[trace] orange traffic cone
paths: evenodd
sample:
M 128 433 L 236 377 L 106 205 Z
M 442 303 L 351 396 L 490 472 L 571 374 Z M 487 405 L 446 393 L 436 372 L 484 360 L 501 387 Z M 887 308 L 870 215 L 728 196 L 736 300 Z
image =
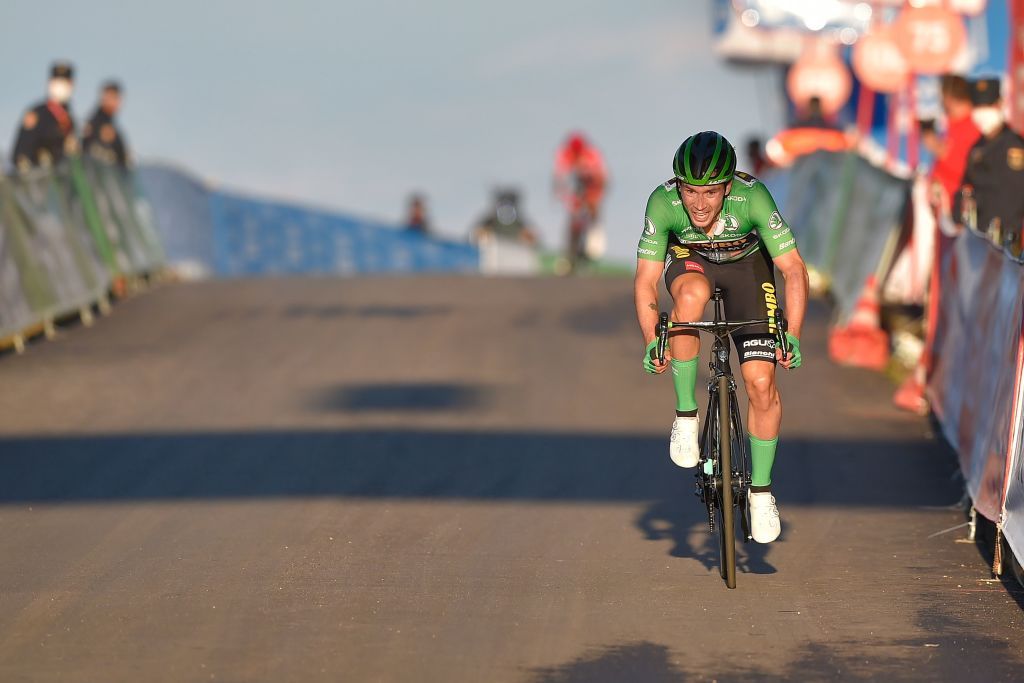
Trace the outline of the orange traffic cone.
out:
M 886 367 L 889 357 L 889 343 L 888 336 L 881 328 L 877 278 L 873 274 L 868 276 L 850 319 L 846 326 L 834 328 L 829 339 L 829 354 L 833 361 L 840 364 L 877 370 L 882 370 Z

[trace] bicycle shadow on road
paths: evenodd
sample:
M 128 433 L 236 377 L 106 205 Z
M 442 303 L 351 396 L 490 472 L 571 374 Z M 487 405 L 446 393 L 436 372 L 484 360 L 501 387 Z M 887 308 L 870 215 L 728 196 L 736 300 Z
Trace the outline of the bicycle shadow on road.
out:
M 663 500 L 653 503 L 636 519 L 635 524 L 647 540 L 656 541 L 672 540 L 672 546 L 667 555 L 676 558 L 691 558 L 697 560 L 708 570 L 718 571 L 720 562 L 717 538 L 717 531 L 713 535 L 709 529 L 704 506 L 694 495 L 691 499 L 682 494 L 677 498 Z M 774 574 L 777 570 L 767 559 L 773 544 L 744 543 L 739 538 L 736 546 L 737 556 L 737 567 L 740 572 L 752 574 Z M 785 529 L 783 535 L 776 543 L 784 541 Z

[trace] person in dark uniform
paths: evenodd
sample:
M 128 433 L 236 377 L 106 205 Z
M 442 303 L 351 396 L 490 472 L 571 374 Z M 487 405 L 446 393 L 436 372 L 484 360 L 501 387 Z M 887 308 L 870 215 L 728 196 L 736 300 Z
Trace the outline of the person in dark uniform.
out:
M 12 163 L 21 171 L 32 167 L 57 163 L 67 154 L 75 153 L 78 147 L 75 135 L 75 127 L 70 108 L 70 101 L 73 90 L 73 69 L 71 63 L 57 62 L 52 65 L 48 85 L 47 100 L 34 106 L 24 114 L 12 153 Z
M 1024 218 L 1024 157 L 1024 139 L 1006 124 L 1000 93 L 1000 81 L 996 79 L 980 79 L 972 82 L 972 119 L 983 135 L 969 152 L 963 180 L 954 207 L 954 217 L 964 223 L 974 223 L 979 230 L 988 234 L 1000 245 L 1010 238 L 1019 241 Z
M 83 129 L 83 148 L 87 154 L 122 167 L 127 167 L 129 158 L 123 136 L 116 123 L 115 117 L 120 109 L 122 100 L 122 89 L 118 82 L 111 80 L 104 83 L 101 88 L 99 103 L 95 111 Z

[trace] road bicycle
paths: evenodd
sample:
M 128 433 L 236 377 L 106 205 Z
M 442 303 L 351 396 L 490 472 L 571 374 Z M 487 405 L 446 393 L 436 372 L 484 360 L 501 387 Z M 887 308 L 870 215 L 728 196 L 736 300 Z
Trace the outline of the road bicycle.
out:
M 711 300 L 714 306 L 713 321 L 671 322 L 668 313 L 661 313 L 656 330 L 658 335 L 657 354 L 660 363 L 664 363 L 668 338 L 671 332 L 703 331 L 715 337 L 711 351 L 708 407 L 701 432 L 701 456 L 697 469 L 696 494 L 706 506 L 710 531 L 717 536 L 719 543 L 720 573 L 729 589 L 736 587 L 735 516 L 739 515 L 744 542 L 751 541 L 749 501 L 750 475 L 750 457 L 736 394 L 736 383 L 731 370 L 728 337 L 742 328 L 765 324 L 775 336 L 776 348 L 782 349 L 784 358 L 789 354 L 789 347 L 786 336 L 787 325 L 781 308 L 777 308 L 771 318 L 727 322 L 724 317 L 724 296 L 721 288 L 715 288 Z

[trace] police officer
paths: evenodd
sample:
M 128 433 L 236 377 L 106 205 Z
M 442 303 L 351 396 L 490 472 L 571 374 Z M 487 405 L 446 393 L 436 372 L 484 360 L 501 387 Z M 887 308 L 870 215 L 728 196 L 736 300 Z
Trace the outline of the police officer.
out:
M 1000 81 L 996 79 L 980 79 L 972 82 L 971 95 L 973 106 L 971 118 L 983 135 L 970 150 L 960 192 L 954 208 L 954 216 L 968 224 L 974 219 L 977 228 L 991 236 L 997 243 L 1001 243 L 1011 236 L 1018 239 L 1024 219 L 1024 168 L 1024 139 L 1006 124 L 1000 93 Z
M 110 163 L 124 167 L 128 166 L 128 154 L 124 139 L 115 121 L 115 117 L 121 107 L 122 97 L 122 89 L 118 82 L 111 80 L 104 83 L 101 88 L 99 104 L 83 130 L 83 148 L 85 152 Z
M 73 68 L 70 63 L 61 61 L 52 64 L 48 86 L 47 99 L 29 110 L 24 114 L 14 147 L 12 162 L 20 171 L 35 166 L 45 166 L 58 162 L 66 155 L 77 151 L 74 122 L 70 108 L 70 101 L 73 90 Z

